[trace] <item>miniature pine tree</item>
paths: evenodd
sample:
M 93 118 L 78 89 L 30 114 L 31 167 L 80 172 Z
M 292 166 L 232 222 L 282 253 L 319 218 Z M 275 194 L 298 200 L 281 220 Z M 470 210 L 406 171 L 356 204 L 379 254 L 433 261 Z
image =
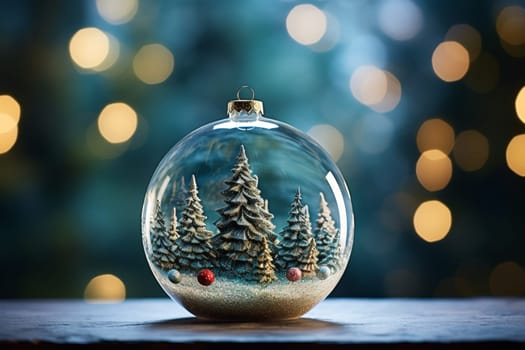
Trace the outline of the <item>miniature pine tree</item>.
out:
M 329 265 L 332 270 L 334 271 L 339 267 L 341 267 L 341 261 L 343 254 L 343 249 L 340 240 L 340 231 L 338 228 L 334 237 L 333 245 L 334 243 L 335 248 L 332 261 L 332 264 Z
M 160 201 L 157 201 L 154 217 L 151 222 L 151 232 L 152 254 L 152 262 L 164 270 L 170 270 L 176 266 L 176 259 L 172 249 L 175 243 L 175 239 L 172 239 L 167 229 L 164 217 L 160 203 Z
M 299 263 L 297 267 L 303 272 L 303 276 L 315 276 L 316 272 L 318 269 L 317 260 L 318 262 L 318 252 L 315 240 L 312 235 L 309 211 L 308 205 L 303 207 L 304 218 L 306 218 L 302 224 L 304 232 L 309 232 L 309 239 L 308 247 L 297 259 Z
M 173 210 L 173 214 L 169 229 L 170 237 L 174 237 L 171 239 L 176 240 L 179 236 L 178 230 L 177 215 L 177 210 L 174 206 Z
M 282 237 L 281 246 L 276 262 L 281 269 L 287 269 L 291 267 L 298 267 L 304 272 L 306 276 L 310 275 L 317 270 L 317 256 L 318 254 L 312 232 L 310 223 L 308 207 L 303 205 L 300 190 L 298 188 L 294 200 L 291 204 L 291 208 L 287 222 L 288 224 L 281 233 Z
M 286 269 L 291 267 L 295 267 L 298 255 L 300 254 L 301 249 L 300 247 L 296 247 L 299 242 L 299 234 L 301 230 L 301 223 L 304 219 L 302 211 L 303 205 L 301 201 L 302 199 L 300 189 L 298 189 L 295 196 L 294 200 L 291 204 L 291 208 L 289 212 L 289 217 L 287 221 L 288 224 L 281 233 L 282 239 L 280 243 L 280 250 L 277 257 L 276 264 L 282 269 Z
M 212 266 L 212 261 L 216 256 L 211 244 L 212 232 L 206 229 L 205 221 L 207 217 L 203 214 L 203 208 L 200 202 L 195 176 L 192 175 L 189 192 L 185 207 L 183 211 L 179 226 L 180 236 L 178 240 L 178 248 L 176 251 L 179 267 L 195 271 Z
M 273 215 L 264 209 L 264 203 L 257 185 L 257 178 L 252 175 L 244 147 L 242 144 L 236 163 L 232 171 L 233 175 L 224 182 L 228 188 L 221 193 L 225 198 L 226 206 L 217 210 L 220 216 L 216 223 L 218 231 L 215 241 L 220 265 L 226 269 L 249 280 L 258 280 L 258 276 L 254 272 L 260 255 L 264 251 L 263 238 L 267 239 L 270 244 L 276 237 L 273 231 L 274 226 L 271 221 Z
M 274 256 L 275 256 L 279 242 L 278 236 L 273 230 L 269 232 L 267 232 L 268 244 L 271 251 Z M 268 200 L 264 199 L 263 203 L 263 207 L 264 209 L 262 212 L 266 219 L 271 221 L 272 220 L 274 216 L 270 213 L 269 209 Z
M 272 253 L 275 253 L 276 249 L 276 247 L 279 243 L 278 236 L 273 230 L 276 227 L 272 224 L 272 229 L 266 232 L 267 236 L 268 244 Z M 262 208 L 261 213 L 265 219 L 269 221 L 270 222 L 273 220 L 274 216 L 269 210 L 268 200 L 261 197 L 260 197 Z M 254 177 L 256 180 L 256 187 L 258 187 L 259 180 L 256 174 Z
M 260 283 L 270 283 L 277 279 L 275 275 L 275 267 L 273 263 L 272 253 L 268 245 L 267 239 L 263 235 L 262 239 L 262 243 L 263 249 L 257 260 L 258 262 L 257 266 L 255 270 L 255 274 L 260 277 L 258 281 Z
M 177 210 L 174 206 L 173 210 L 173 214 L 168 233 L 169 233 L 169 238 L 174 244 L 171 245 L 171 252 L 175 252 L 178 246 L 177 246 L 176 242 L 177 240 L 180 236 L 178 232 L 179 226 L 178 227 L 177 214 Z
M 335 228 L 335 223 L 331 216 L 331 213 L 323 193 L 320 193 L 320 208 L 317 216 L 316 225 L 314 232 L 316 238 L 317 248 L 319 252 L 319 265 L 324 265 L 328 266 L 333 270 L 337 267 L 340 256 L 340 251 L 338 233 L 338 229 Z

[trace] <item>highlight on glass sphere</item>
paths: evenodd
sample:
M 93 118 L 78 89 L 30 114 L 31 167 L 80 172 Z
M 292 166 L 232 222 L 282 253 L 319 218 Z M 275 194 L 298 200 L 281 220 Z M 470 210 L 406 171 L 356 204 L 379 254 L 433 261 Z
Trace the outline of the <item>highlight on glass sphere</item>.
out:
M 215 319 L 244 320 L 273 320 L 298 318 L 329 295 L 342 276 L 350 256 L 353 242 L 354 220 L 349 191 L 341 173 L 326 151 L 306 134 L 284 123 L 264 117 L 262 102 L 254 99 L 253 88 L 251 99 L 240 99 L 241 87 L 237 93 L 237 99 L 228 103 L 228 118 L 206 125 L 190 133 L 174 146 L 161 161 L 152 178 L 146 193 L 142 214 L 142 234 L 145 253 L 153 274 L 166 293 L 196 316 Z

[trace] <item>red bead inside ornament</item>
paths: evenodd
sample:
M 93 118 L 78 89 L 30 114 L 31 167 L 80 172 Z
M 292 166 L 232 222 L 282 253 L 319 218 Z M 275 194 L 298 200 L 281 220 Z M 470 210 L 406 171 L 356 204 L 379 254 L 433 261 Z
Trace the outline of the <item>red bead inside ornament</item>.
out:
M 294 282 L 299 281 L 302 277 L 302 273 L 300 269 L 295 267 L 293 267 L 289 269 L 286 274 L 286 277 L 289 281 Z
M 198 282 L 202 285 L 207 286 L 211 285 L 214 282 L 215 278 L 214 273 L 209 269 L 204 269 L 198 272 L 197 278 Z

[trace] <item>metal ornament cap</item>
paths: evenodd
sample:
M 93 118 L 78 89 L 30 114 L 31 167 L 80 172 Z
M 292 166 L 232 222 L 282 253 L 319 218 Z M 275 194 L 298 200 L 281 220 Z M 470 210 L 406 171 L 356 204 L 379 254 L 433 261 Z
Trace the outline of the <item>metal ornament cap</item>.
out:
M 245 113 L 249 115 L 253 113 L 260 115 L 264 114 L 263 102 L 259 100 L 254 100 L 255 94 L 254 89 L 246 85 L 239 88 L 236 95 L 237 99 L 228 102 L 227 111 L 228 115 L 233 116 Z M 249 89 L 251 93 L 251 99 L 241 99 L 240 94 L 243 89 Z

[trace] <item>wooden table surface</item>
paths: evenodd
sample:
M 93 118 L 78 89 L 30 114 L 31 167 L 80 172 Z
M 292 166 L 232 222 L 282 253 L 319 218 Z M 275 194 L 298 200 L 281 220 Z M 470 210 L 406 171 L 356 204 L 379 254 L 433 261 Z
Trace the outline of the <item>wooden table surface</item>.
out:
M 508 299 L 485 298 L 473 299 L 327 299 L 299 320 L 270 323 L 213 322 L 194 318 L 179 305 L 167 299 L 134 299 L 116 304 L 91 304 L 80 301 L 0 301 L 0 349 L 49 348 L 59 348 L 68 349 L 73 347 L 105 349 L 191 349 L 269 349 L 286 345 L 286 349 L 350 348 L 392 349 L 407 348 L 416 349 L 433 348 L 481 349 L 496 348 L 525 349 L 525 299 Z

